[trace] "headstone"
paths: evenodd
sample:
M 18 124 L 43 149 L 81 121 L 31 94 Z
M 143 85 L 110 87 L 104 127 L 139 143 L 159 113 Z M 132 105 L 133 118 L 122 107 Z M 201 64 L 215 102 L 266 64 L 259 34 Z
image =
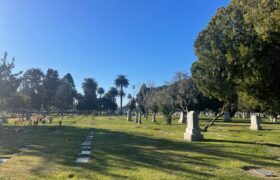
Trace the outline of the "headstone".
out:
M 0 164 L 6 163 L 10 158 L 1 158 L 0 160 Z
M 261 118 L 257 115 L 251 115 L 251 124 L 250 129 L 253 130 L 261 130 L 262 129 L 260 125 L 261 121 Z
M 131 115 L 132 117 L 131 112 L 130 108 L 127 112 L 127 121 L 131 121 Z
M 91 150 L 91 146 L 82 146 L 81 148 L 82 152 L 84 149 L 84 151 L 88 151 Z
M 186 132 L 184 134 L 184 140 L 191 142 L 194 141 L 198 141 L 203 140 L 203 135 L 201 133 L 199 125 L 199 121 L 198 114 L 194 111 L 190 111 L 187 115 L 187 125 Z
M 77 163 L 88 163 L 90 158 L 88 157 L 79 157 L 74 161 Z
M 79 154 L 81 155 L 90 156 L 91 155 L 91 151 L 87 150 L 81 150 L 83 151 Z
M 251 172 L 256 175 L 258 176 L 267 177 L 276 177 L 276 175 L 271 171 L 264 169 L 252 169 Z
M 140 112 L 138 113 L 137 124 L 142 124 L 142 113 Z
M 185 113 L 181 111 L 180 113 L 180 117 L 178 123 L 182 123 L 180 124 L 186 123 Z
M 231 120 L 230 113 L 228 112 L 224 112 L 224 122 L 231 122 Z
M 83 142 L 82 145 L 83 146 L 91 146 L 92 145 L 92 141 L 87 140 Z
M 93 140 L 93 137 L 95 136 L 90 135 L 88 137 L 87 135 L 87 140 Z

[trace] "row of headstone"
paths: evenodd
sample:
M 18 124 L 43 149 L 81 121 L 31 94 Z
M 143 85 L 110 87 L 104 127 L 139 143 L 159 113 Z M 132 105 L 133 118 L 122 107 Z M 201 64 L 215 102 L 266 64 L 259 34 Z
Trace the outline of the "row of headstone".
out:
M 187 126 L 186 130 L 184 134 L 184 140 L 187 141 L 191 142 L 194 141 L 199 141 L 203 140 L 203 136 L 201 133 L 201 131 L 199 125 L 199 121 L 198 114 L 194 111 L 190 111 L 187 115 Z M 262 128 L 260 124 L 261 124 L 261 119 L 259 115 L 256 114 L 251 116 L 251 124 L 250 129 L 253 130 L 261 130 Z M 226 114 L 226 119 L 230 118 L 229 114 Z
M 85 141 L 82 142 L 81 147 L 81 153 L 79 153 L 77 159 L 74 161 L 77 163 L 88 163 L 90 159 L 91 151 L 92 147 L 92 143 L 94 136 L 93 137 L 94 132 L 92 130 L 87 136 Z
M 136 112 L 135 115 L 135 123 L 137 124 L 141 124 L 142 122 L 142 116 L 140 112 Z M 128 110 L 127 113 L 127 120 L 128 122 L 132 121 L 132 115 L 131 110 Z M 152 122 L 155 123 L 156 121 L 156 113 L 153 113 L 152 116 Z

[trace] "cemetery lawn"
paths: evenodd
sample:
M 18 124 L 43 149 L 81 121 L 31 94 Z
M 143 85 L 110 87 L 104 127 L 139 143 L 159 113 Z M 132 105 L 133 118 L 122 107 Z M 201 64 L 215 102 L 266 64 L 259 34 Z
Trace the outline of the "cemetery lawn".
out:
M 249 120 L 234 119 L 231 123 L 217 122 L 214 127 L 210 127 L 208 132 L 203 133 L 205 141 L 201 142 L 189 143 L 183 141 L 183 135 L 186 125 L 177 124 L 175 119 L 170 127 L 160 118 L 158 123 L 154 124 L 144 120 L 142 125 L 136 125 L 132 122 L 127 122 L 125 117 L 104 117 L 78 116 L 65 119 L 63 128 L 57 127 L 58 119 L 54 121 L 54 125 L 41 125 L 37 127 L 29 127 L 21 128 L 13 126 L 12 122 L 7 125 L 0 125 L 0 157 L 12 157 L 4 164 L 0 164 L 0 179 L 59 179 L 126 179 L 198 179 L 243 179 L 259 179 L 245 172 L 240 168 L 247 166 L 265 167 L 280 176 L 280 162 L 276 159 L 280 157 L 280 124 L 273 124 L 266 122 L 262 124 L 263 131 L 249 131 Z M 93 149 L 90 164 L 77 164 L 73 162 L 80 151 L 80 144 L 84 140 L 90 129 L 94 129 Z M 28 144 L 37 145 L 27 151 L 19 149 Z M 202 120 L 201 127 L 207 123 Z

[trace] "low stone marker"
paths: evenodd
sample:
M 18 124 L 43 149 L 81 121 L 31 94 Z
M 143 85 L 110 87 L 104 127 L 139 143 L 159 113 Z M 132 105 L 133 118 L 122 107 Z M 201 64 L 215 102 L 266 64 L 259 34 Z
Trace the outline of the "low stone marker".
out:
M 90 156 L 91 155 L 91 151 L 89 150 L 81 150 L 83 151 L 79 154 L 81 155 L 85 155 Z
M 7 162 L 10 158 L 0 158 L 0 164 L 3 164 Z
M 185 113 L 181 111 L 180 113 L 180 117 L 178 121 L 178 123 L 182 123 L 180 124 L 186 123 Z
M 86 139 L 81 145 L 81 154 L 80 152 L 76 160 L 75 159 L 75 163 L 88 163 L 90 159 L 91 152 L 91 148 L 93 137 L 94 139 L 93 133 L 94 135 L 93 131 L 91 131 L 86 138 Z
M 191 111 L 187 114 L 187 125 L 186 132 L 184 134 L 184 140 L 187 141 L 191 142 L 195 141 L 199 141 L 203 140 L 203 135 L 201 133 L 199 125 L 199 120 L 197 112 Z
M 231 122 L 231 120 L 230 113 L 228 112 L 224 112 L 224 122 Z
M 262 129 L 260 125 L 261 121 L 261 120 L 260 116 L 256 115 L 251 115 L 251 124 L 250 129 L 253 130 L 261 130 Z
M 81 150 L 91 150 L 91 146 L 83 146 L 82 145 Z
M 77 163 L 88 163 L 90 158 L 89 156 L 83 157 L 84 156 L 80 156 L 74 161 Z
M 265 169 L 252 169 L 251 172 L 252 173 L 257 176 L 268 177 L 277 177 L 273 172 Z

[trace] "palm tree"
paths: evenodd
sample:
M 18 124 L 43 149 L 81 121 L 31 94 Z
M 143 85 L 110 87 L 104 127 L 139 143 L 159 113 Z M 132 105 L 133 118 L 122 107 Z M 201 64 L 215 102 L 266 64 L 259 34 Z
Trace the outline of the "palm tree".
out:
M 115 101 L 115 99 L 119 94 L 118 90 L 114 87 L 111 87 L 107 93 L 107 95 L 114 103 Z M 106 97 L 106 94 L 105 95 Z
M 90 110 L 94 110 L 97 106 L 96 100 L 97 96 L 96 93 L 98 85 L 94 78 L 86 78 L 82 84 L 82 86 L 84 93 L 85 102 L 85 106 L 88 111 L 89 114 L 90 112 Z
M 101 87 L 100 86 L 97 90 L 98 95 L 99 93 L 99 97 L 101 100 L 101 96 L 104 94 L 105 90 Z
M 90 78 L 85 78 L 83 84 L 82 82 L 82 86 L 84 93 L 85 97 L 96 97 L 96 93 L 95 95 L 97 88 L 98 84 L 97 83 L 95 80 L 96 79 Z
M 122 109 L 122 104 L 123 98 L 125 95 L 124 90 L 123 92 L 123 88 L 124 88 L 128 87 L 129 83 L 129 82 L 125 75 L 118 75 L 116 79 L 115 78 L 115 83 L 116 87 L 120 89 L 119 91 L 120 101 L 121 113 L 120 111 L 121 116 L 123 112 Z

